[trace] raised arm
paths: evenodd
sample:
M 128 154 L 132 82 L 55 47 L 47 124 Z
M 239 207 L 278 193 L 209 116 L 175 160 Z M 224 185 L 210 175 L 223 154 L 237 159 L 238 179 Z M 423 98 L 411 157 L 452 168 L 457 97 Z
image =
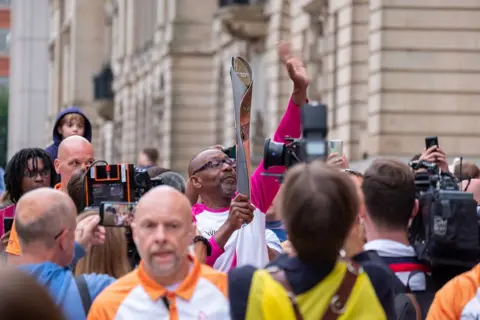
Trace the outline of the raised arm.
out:
M 300 107 L 307 102 L 307 89 L 309 81 L 305 67 L 301 58 L 292 55 L 289 43 L 284 42 L 279 44 L 278 49 L 281 61 L 283 62 L 293 83 L 294 87 L 293 92 L 285 113 L 273 137 L 273 141 L 284 143 L 287 136 L 294 138 L 299 138 L 301 134 L 301 114 Z M 251 178 L 251 198 L 252 204 L 258 208 L 261 212 L 265 213 L 270 206 L 280 187 L 279 183 L 275 177 L 261 176 L 265 172 L 278 174 L 286 172 L 285 166 L 280 166 L 272 167 L 267 170 L 264 169 L 264 161 L 263 158 L 258 167 L 253 174 Z

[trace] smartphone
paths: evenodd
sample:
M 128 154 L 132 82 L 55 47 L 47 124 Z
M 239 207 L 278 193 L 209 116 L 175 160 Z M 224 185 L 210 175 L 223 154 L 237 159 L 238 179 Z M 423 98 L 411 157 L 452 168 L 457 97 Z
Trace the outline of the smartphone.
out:
M 437 136 L 430 136 L 425 138 L 425 143 L 426 149 L 428 149 L 433 146 L 435 146 L 439 147 L 438 138 Z
M 101 202 L 99 211 L 100 217 L 100 225 L 108 227 L 129 227 L 134 217 L 135 213 L 135 209 L 136 203 L 128 202 Z
M 10 231 L 11 231 L 13 225 L 14 219 L 15 218 L 4 218 L 3 223 L 4 230 L 3 231 L 4 234 Z
M 341 140 L 329 140 L 329 153 L 336 153 L 340 156 L 343 155 L 343 141 Z
M 2 235 L 11 230 L 13 224 L 15 212 L 15 205 L 11 205 L 1 209 L 0 210 L 0 232 L 2 232 Z

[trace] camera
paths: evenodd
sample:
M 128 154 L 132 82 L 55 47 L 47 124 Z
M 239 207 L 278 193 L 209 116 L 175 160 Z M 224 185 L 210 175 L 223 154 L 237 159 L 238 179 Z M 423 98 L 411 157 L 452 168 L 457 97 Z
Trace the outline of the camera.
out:
M 328 132 L 327 121 L 327 105 L 312 102 L 304 105 L 301 108 L 302 134 L 302 138 L 298 139 L 294 139 L 290 137 L 286 137 L 286 143 L 273 142 L 270 138 L 265 140 L 264 149 L 264 168 L 267 169 L 272 166 L 286 166 L 287 169 L 300 162 L 310 162 L 318 159 L 325 160 L 328 154 L 328 146 L 326 138 Z
M 147 191 L 156 186 L 164 184 L 162 179 L 151 179 L 147 170 L 145 169 L 136 168 L 133 164 L 114 164 L 96 165 L 94 164 L 87 169 L 85 176 L 85 188 L 86 206 L 91 207 L 99 207 L 102 202 L 137 202 Z
M 447 173 L 441 173 L 436 164 L 423 161 L 415 161 L 408 164 L 415 170 L 424 169 L 416 173 L 415 178 L 416 195 L 419 202 L 419 211 L 411 223 L 409 230 L 409 242 L 415 249 L 419 260 L 431 266 L 433 279 L 436 287 L 440 287 L 453 277 L 472 268 L 479 260 L 479 226 L 477 220 L 477 204 L 471 193 L 461 191 L 455 177 Z

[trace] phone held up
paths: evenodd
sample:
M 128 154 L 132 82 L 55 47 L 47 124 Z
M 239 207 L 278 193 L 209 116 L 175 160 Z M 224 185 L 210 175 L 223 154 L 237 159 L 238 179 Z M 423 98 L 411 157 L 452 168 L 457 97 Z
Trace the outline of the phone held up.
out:
M 99 210 L 100 218 L 100 225 L 107 227 L 129 227 L 133 221 L 135 213 L 135 209 L 136 203 L 128 202 L 102 202 L 100 205 L 100 212 Z
M 343 141 L 341 140 L 330 140 L 328 141 L 329 149 L 329 153 L 336 153 L 340 158 L 343 154 Z
M 425 138 L 425 146 L 427 150 L 433 146 L 435 146 L 439 147 L 438 138 L 437 136 L 430 136 Z

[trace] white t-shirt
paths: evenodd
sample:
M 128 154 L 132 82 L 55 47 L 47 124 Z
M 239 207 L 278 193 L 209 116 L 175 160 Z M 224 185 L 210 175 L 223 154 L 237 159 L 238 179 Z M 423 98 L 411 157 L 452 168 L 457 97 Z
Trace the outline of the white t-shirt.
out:
M 271 248 L 281 253 L 281 245 L 279 239 L 271 230 L 265 229 L 265 215 L 257 209 L 254 212 L 254 217 L 251 223 L 234 232 L 228 240 L 224 248 L 224 252 L 216 261 L 213 266 L 215 269 L 226 272 L 232 268 L 237 266 L 250 265 L 260 268 L 264 267 L 268 262 L 267 244 Z M 193 215 L 195 216 L 197 227 L 202 236 L 208 239 L 212 237 L 215 233 L 224 223 L 227 219 L 229 214 L 229 209 L 213 210 L 202 204 L 195 204 L 192 210 Z

